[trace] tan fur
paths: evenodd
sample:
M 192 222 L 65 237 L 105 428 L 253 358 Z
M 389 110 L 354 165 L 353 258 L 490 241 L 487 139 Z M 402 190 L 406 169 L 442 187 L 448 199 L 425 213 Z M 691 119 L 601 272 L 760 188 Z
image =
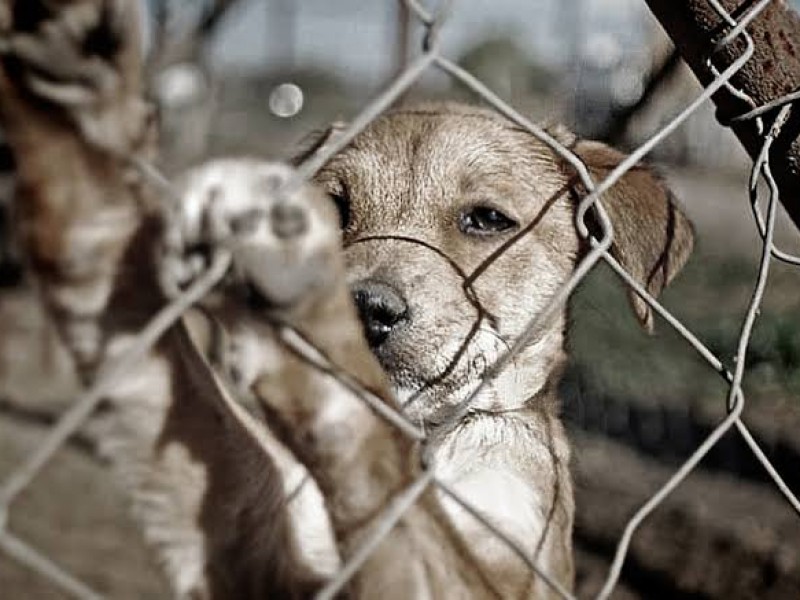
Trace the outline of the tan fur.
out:
M 569 277 L 585 246 L 574 229 L 575 182 L 568 168 L 542 143 L 489 110 L 449 104 L 400 109 L 381 117 L 319 171 L 318 186 L 347 200 L 351 219 L 340 238 L 333 207 L 316 186 L 289 187 L 290 169 L 254 160 L 216 161 L 188 173 L 178 185 L 181 205 L 163 214 L 122 155 L 151 156 L 152 140 L 140 95 L 139 60 L 132 1 L 71 0 L 31 32 L 16 32 L 0 73 L 0 112 L 19 162 L 21 226 L 50 309 L 89 381 L 100 363 L 120 354 L 154 313 L 199 274 L 197 248 L 231 247 L 234 265 L 228 280 L 116 385 L 100 424 L 102 447 L 131 496 L 134 513 L 167 570 L 176 596 L 196 598 L 306 597 L 326 581 L 358 549 L 392 500 L 422 476 L 422 447 L 383 419 L 333 376 L 312 364 L 316 352 L 427 431 L 430 467 L 567 589 L 573 584 L 571 533 L 573 509 L 568 443 L 559 419 L 555 386 L 564 361 L 564 311 L 539 326 L 529 344 L 475 400 L 464 420 L 446 427 L 448 413 L 472 392 L 490 367 Z M 352 598 L 428 598 L 553 597 L 552 591 L 496 536 L 433 486 L 428 488 L 383 540 L 346 588 Z M 614 255 L 656 294 L 682 265 L 691 248 L 691 231 L 659 181 L 642 169 L 625 177 L 604 199 L 615 225 Z M 408 317 L 371 351 L 363 338 L 349 288 L 373 281 L 393 287 L 408 306 Z M 486 236 L 467 235 L 458 223 L 474 206 L 491 206 L 514 219 L 517 229 Z M 120 43 L 108 56 L 52 51 L 65 45 L 74 50 L 96 25 Z M 600 144 L 581 142 L 574 146 L 600 176 L 621 156 Z M 0 28 L 15 28 L 28 0 L 0 3 Z M 305 355 L 286 342 L 289 335 L 302 347 L 304 337 L 313 344 Z M 73 75 L 87 68 L 96 76 L 76 82 Z M 647 326 L 652 318 L 639 302 L 636 311 Z

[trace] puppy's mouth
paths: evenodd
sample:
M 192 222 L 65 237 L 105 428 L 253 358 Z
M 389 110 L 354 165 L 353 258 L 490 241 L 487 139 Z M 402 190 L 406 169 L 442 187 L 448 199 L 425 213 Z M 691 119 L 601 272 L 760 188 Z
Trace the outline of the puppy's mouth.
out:
M 477 320 L 466 301 L 457 296 L 451 300 L 442 290 L 447 288 L 441 280 L 439 286 L 400 284 L 384 275 L 365 278 L 351 285 L 351 293 L 362 323 L 363 331 L 371 350 L 388 376 L 399 401 L 409 416 L 428 420 L 462 398 L 473 383 L 482 379 L 489 364 L 493 363 L 503 346 L 499 335 L 490 331 L 492 325 Z M 414 295 L 408 295 L 411 288 Z
M 365 333 L 372 352 L 388 376 L 401 407 L 408 416 L 415 419 L 433 423 L 442 415 L 446 415 L 450 406 L 469 394 L 472 385 L 481 380 L 493 358 L 471 344 L 456 348 L 445 348 L 436 342 L 437 335 L 432 332 L 417 331 L 410 322 L 398 330 L 394 329 L 387 336 L 384 328 L 376 329 L 374 324 L 364 325 Z
M 409 360 L 409 355 L 405 350 L 406 346 L 402 341 L 391 335 L 387 336 L 384 328 L 377 328 L 372 325 L 366 325 L 362 324 L 365 337 L 372 353 L 377 359 L 395 389 L 418 390 L 426 386 L 425 378 L 422 372 L 422 364 Z M 418 360 L 422 360 L 421 356 Z

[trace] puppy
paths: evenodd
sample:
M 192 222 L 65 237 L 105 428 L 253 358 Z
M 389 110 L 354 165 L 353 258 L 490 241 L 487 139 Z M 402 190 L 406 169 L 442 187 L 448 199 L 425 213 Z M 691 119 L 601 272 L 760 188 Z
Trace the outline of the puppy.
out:
M 491 368 L 515 342 L 531 318 L 540 313 L 572 273 L 588 246 L 575 231 L 575 210 L 582 191 L 572 170 L 547 145 L 491 110 L 455 104 L 436 104 L 397 109 L 379 118 L 321 169 L 316 178 L 339 206 L 348 277 L 372 349 L 386 371 L 404 412 L 428 432 L 438 473 L 532 557 L 543 570 L 568 586 L 572 579 L 571 532 L 573 506 L 568 443 L 558 416 L 557 383 L 565 363 L 566 307 L 538 327 L 532 339 L 499 374 Z M 645 167 L 635 167 L 602 198 L 616 231 L 611 253 L 656 297 L 684 264 L 692 249 L 692 229 L 661 180 Z M 502 596 L 546 597 L 550 590 L 524 570 L 497 536 L 455 508 L 448 514 L 496 581 L 503 581 Z M 625 156 L 599 143 L 579 140 L 560 126 L 549 133 L 585 161 L 596 181 L 601 181 Z M 472 396 L 487 374 L 493 378 L 471 401 L 467 415 L 454 427 L 441 427 L 456 406 Z M 631 293 L 634 311 L 646 330 L 652 329 L 652 314 L 643 300 Z M 337 133 L 334 127 L 312 146 L 322 146 Z
M 197 313 L 168 332 L 151 353 L 116 382 L 98 427 L 102 447 L 132 498 L 133 509 L 180 598 L 304 597 L 326 584 L 369 538 L 395 497 L 415 500 L 355 572 L 345 591 L 353 597 L 554 597 L 555 591 L 528 566 L 531 562 L 567 590 L 572 583 L 571 530 L 573 509 L 568 444 L 559 420 L 555 385 L 564 362 L 564 309 L 551 318 L 501 372 L 491 368 L 569 277 L 587 245 L 575 231 L 576 179 L 555 153 L 531 135 L 487 109 L 447 104 L 395 110 L 377 120 L 322 168 L 315 179 L 334 204 L 315 187 L 294 184 L 286 167 L 245 160 L 215 162 L 188 173 L 178 185 L 179 205 L 162 213 L 125 157 L 152 155 L 146 105 L 141 101 L 135 3 L 74 0 L 61 6 L 6 0 L 0 6 L 0 24 L 7 40 L 0 83 L 2 120 L 20 164 L 18 197 L 23 238 L 60 331 L 89 382 L 103 363 L 128 348 L 136 332 L 176 293 L 191 285 L 216 252 L 232 253 L 233 270 Z M 644 168 L 633 170 L 602 199 L 615 227 L 614 255 L 656 295 L 683 265 L 691 249 L 691 230 L 661 182 Z M 619 153 L 556 128 L 553 133 L 585 160 L 599 180 L 622 159 Z M 516 545 L 513 549 L 431 480 L 435 475 Z M 392 424 L 386 412 L 401 411 L 425 436 Z M 653 319 L 642 300 L 634 299 L 637 315 L 649 327 Z M 319 150 L 337 132 L 333 129 L 312 145 Z

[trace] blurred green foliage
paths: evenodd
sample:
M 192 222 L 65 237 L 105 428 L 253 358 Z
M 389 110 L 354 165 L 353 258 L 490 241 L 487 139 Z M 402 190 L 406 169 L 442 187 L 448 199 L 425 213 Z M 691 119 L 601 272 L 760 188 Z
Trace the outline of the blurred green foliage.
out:
M 629 307 L 622 282 L 602 264 L 586 279 L 572 299 L 569 343 L 572 362 L 569 377 L 578 378 L 583 389 L 588 393 L 629 399 L 646 404 L 695 405 L 723 407 L 727 389 L 725 382 L 672 327 L 657 317 L 655 333 L 650 337 L 638 325 Z M 695 257 L 662 298 L 664 303 L 731 371 L 742 324 L 755 280 L 756 266 L 753 261 L 702 254 Z M 793 403 L 800 407 L 800 297 L 797 293 L 800 274 L 776 265 L 756 323 L 746 357 L 744 389 L 749 403 Z

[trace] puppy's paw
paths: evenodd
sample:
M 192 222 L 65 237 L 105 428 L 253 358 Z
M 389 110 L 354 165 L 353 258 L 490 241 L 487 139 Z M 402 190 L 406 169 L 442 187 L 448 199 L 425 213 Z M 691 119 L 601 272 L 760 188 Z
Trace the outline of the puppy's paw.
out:
M 141 142 L 150 115 L 148 107 L 140 98 L 140 40 L 138 2 L 126 0 L 74 0 L 67 2 L 51 2 L 43 0 L 3 0 L 0 10 L 0 49 L 5 69 L 19 91 L 40 101 L 50 110 L 56 107 L 78 126 L 83 136 L 92 143 L 104 149 L 119 152 L 128 152 Z
M 172 297 L 184 289 L 206 269 L 216 250 L 226 248 L 233 253 L 233 271 L 229 281 L 236 289 L 247 293 L 254 305 L 274 309 L 291 308 L 317 289 L 324 288 L 336 277 L 342 277 L 339 253 L 339 235 L 335 211 L 327 197 L 319 189 L 307 184 L 289 184 L 292 170 L 284 165 L 245 159 L 216 160 L 189 172 L 180 185 L 180 205 L 166 218 L 160 281 L 165 292 Z

